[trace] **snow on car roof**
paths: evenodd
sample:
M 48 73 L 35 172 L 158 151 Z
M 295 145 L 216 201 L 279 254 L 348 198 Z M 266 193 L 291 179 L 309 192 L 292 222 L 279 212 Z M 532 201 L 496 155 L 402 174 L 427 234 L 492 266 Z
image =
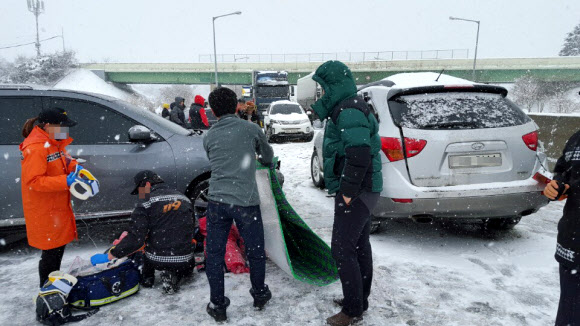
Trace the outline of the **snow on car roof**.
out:
M 262 74 L 281 74 L 286 75 L 288 74 L 287 71 L 283 71 L 283 70 L 281 71 L 258 71 L 255 73 Z
M 444 74 L 439 75 L 439 73 L 431 72 L 420 72 L 416 73 L 401 73 L 390 76 L 382 80 L 387 80 L 391 81 L 395 83 L 394 87 L 401 88 L 408 88 L 425 86 L 448 85 L 472 85 L 477 84 L 468 80 L 451 76 Z M 439 77 L 438 82 L 436 79 L 438 78 Z
M 278 100 L 280 101 L 276 101 L 272 102 L 272 105 L 283 104 L 292 104 L 299 105 L 299 103 L 287 100 Z

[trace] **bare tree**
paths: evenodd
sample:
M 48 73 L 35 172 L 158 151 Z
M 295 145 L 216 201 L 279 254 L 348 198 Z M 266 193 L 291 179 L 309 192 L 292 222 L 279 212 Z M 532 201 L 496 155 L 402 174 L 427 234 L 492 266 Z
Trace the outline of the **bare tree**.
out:
M 541 80 L 529 74 L 517 79 L 511 93 L 515 103 L 527 109 L 531 112 L 536 107 L 538 112 L 543 112 L 547 106 L 551 107 L 556 113 L 568 113 L 577 110 L 577 104 L 573 101 L 566 99 L 566 92 L 578 86 L 578 83 L 570 82 L 557 82 Z
M 533 107 L 538 103 L 538 94 L 540 91 L 540 87 L 538 79 L 530 75 L 526 75 L 516 80 L 513 88 L 511 92 L 514 102 L 531 112 Z
M 183 85 L 172 85 L 162 88 L 160 91 L 160 96 L 157 100 L 155 104 L 158 106 L 164 103 L 173 103 L 176 97 L 184 97 L 186 106 L 192 104 L 196 94 L 196 90 L 197 86 Z
M 554 112 L 559 113 L 569 113 L 576 112 L 580 111 L 580 103 L 575 102 L 569 99 L 564 96 L 558 96 L 560 97 L 555 97 L 550 103 L 550 105 Z

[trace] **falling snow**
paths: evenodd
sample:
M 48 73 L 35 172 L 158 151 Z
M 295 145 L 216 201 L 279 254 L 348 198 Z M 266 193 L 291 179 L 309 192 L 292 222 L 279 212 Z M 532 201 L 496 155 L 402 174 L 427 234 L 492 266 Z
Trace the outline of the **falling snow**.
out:
M 374 266 L 373 284 L 369 311 L 365 313 L 362 325 L 377 326 L 387 325 L 406 326 L 458 325 L 485 326 L 553 325 L 559 297 L 558 266 L 553 257 L 556 241 L 557 223 L 562 214 L 563 203 L 557 202 L 542 208 L 537 213 L 524 217 L 514 230 L 503 232 L 484 230 L 478 222 L 416 224 L 405 218 L 388 221 L 382 232 L 371 236 Z M 255 311 L 252 306 L 249 275 L 226 273 L 225 278 L 226 293 L 232 303 L 228 310 L 229 325 L 323 325 L 326 318 L 340 311 L 331 301 L 342 296 L 339 282 L 325 287 L 314 287 L 291 278 L 268 260 L 266 281 L 273 293 L 273 298 L 264 311 Z M 216 325 L 204 311 L 210 297 L 206 274 L 196 272 L 193 279 L 183 284 L 179 293 L 173 296 L 163 296 L 158 282 L 152 289 L 142 288 L 138 294 L 102 308 L 99 313 L 74 325 Z M 330 244 L 333 219 L 334 199 L 328 197 L 324 191 L 314 187 L 310 178 L 310 162 L 313 146 L 312 142 L 273 144 L 275 152 L 281 161 L 281 171 L 286 175 L 284 188 L 289 202 L 310 227 Z M 39 252 L 23 241 L 0 253 L 1 278 L 0 285 L 9 298 L 0 305 L 0 325 L 36 325 L 32 297 L 37 293 Z M 117 226 L 78 223 L 79 240 L 67 245 L 62 265 L 67 272 L 77 255 L 87 260 L 92 254 L 104 252 L 120 232 Z

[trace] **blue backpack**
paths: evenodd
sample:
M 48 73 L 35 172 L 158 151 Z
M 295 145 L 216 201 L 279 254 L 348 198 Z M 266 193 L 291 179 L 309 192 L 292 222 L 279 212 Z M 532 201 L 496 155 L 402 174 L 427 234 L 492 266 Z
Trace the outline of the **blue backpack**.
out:
M 69 294 L 68 301 L 71 306 L 82 309 L 90 309 L 114 302 L 130 296 L 138 292 L 139 288 L 140 274 L 138 267 L 132 260 L 128 260 L 116 267 L 90 275 L 77 277 L 78 281 Z

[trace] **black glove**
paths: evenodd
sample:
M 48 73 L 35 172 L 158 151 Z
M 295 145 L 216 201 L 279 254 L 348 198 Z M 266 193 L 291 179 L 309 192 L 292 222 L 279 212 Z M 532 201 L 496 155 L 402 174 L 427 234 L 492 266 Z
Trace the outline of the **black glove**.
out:
M 558 194 L 555 197 L 555 198 L 550 201 L 558 201 L 563 194 L 566 189 L 565 185 L 563 182 L 556 180 L 558 187 L 557 192 L 558 190 Z

